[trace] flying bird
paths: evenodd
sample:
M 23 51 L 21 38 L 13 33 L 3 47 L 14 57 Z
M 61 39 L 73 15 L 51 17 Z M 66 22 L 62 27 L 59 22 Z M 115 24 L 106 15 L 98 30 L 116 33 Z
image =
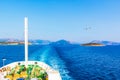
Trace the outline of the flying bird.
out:
M 92 29 L 91 27 L 86 27 L 85 29 L 86 31 Z

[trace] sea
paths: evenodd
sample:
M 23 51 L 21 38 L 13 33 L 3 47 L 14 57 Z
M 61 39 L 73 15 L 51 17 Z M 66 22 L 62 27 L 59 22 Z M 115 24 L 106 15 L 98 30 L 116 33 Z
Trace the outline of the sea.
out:
M 120 80 L 120 45 L 112 46 L 100 46 L 95 47 L 75 45 L 54 46 L 52 45 L 30 45 L 29 48 L 29 60 L 40 61 L 44 62 L 49 65 L 56 70 L 59 70 L 62 80 Z M 23 61 L 24 59 L 24 46 L 22 45 L 0 45 L 0 67 L 16 61 Z M 4 65 L 3 63 L 3 59 L 7 59 L 4 61 Z

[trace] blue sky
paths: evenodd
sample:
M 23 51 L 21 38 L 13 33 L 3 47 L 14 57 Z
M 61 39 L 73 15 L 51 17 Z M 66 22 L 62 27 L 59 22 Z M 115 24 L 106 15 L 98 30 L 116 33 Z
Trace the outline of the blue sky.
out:
M 61 39 L 65 39 L 70 41 L 81 42 L 88 42 L 94 40 L 103 40 L 116 41 L 120 42 L 120 16 L 120 0 L 0 0 L 0 38 L 12 38 L 23 39 L 24 37 L 23 35 L 24 31 L 24 24 L 23 20 L 26 15 L 29 19 L 29 38 L 32 39 L 37 39 L 50 40 L 55 41 Z M 91 29 L 86 30 L 86 28 L 90 28 Z

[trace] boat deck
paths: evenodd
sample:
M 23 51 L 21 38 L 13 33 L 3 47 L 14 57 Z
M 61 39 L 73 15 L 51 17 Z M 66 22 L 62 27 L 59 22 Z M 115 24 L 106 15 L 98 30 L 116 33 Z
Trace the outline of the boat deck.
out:
M 18 61 L 20 62 L 15 62 L 2 67 L 1 69 L 0 67 L 0 80 L 61 80 L 60 74 L 59 71 L 57 71 L 53 69 L 49 66 L 46 64 L 42 62 L 36 61 L 28 61 L 27 65 L 28 64 L 27 66 L 25 63 L 25 61 Z

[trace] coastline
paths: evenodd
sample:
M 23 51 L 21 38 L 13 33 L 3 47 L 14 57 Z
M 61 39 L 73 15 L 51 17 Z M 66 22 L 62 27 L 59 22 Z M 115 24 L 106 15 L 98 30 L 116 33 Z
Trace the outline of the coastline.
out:
M 94 47 L 102 46 L 106 46 L 104 44 L 96 43 L 87 43 L 85 44 L 81 44 L 81 46 L 96 46 Z

